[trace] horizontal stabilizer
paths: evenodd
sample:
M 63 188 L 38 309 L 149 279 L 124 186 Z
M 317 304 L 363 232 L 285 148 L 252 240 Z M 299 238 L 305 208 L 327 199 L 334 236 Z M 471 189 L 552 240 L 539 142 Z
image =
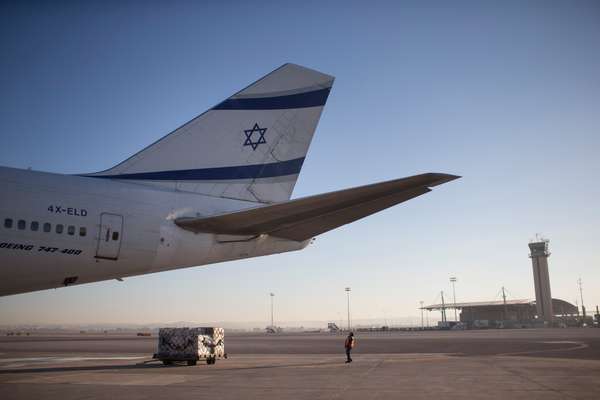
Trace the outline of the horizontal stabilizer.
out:
M 357 220 L 431 191 L 431 187 L 457 179 L 459 176 L 436 173 L 427 173 L 410 177 L 338 191 L 288 201 L 276 204 L 205 218 L 194 218 L 184 217 L 176 219 L 175 223 L 182 228 L 197 233 L 207 233 L 233 235 L 257 235 L 264 234 L 296 241 L 302 241 Z

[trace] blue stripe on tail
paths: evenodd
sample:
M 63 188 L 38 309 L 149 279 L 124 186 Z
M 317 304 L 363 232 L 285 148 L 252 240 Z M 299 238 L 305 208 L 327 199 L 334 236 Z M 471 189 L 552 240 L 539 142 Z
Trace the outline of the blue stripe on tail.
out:
M 282 96 L 255 98 L 231 98 L 224 101 L 213 108 L 213 110 L 261 110 L 284 109 L 302 108 L 320 106 L 324 105 L 331 89 L 330 87 L 319 90 L 296 94 Z
M 302 165 L 304 161 L 304 157 L 281 162 L 241 166 L 178 170 L 149 172 L 125 174 L 107 175 L 81 175 L 86 177 L 116 179 L 135 180 L 170 181 L 232 180 L 248 179 L 269 178 L 297 174 L 300 172 Z

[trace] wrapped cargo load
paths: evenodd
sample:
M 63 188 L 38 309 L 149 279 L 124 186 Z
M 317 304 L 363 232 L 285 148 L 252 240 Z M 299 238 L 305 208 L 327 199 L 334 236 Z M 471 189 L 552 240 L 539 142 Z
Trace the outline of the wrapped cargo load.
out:
M 202 359 L 206 359 L 207 364 L 214 364 L 217 358 L 227 358 L 224 346 L 224 329 L 213 327 L 198 327 L 196 328 L 159 328 L 159 334 L 158 351 L 155 357 L 162 361 L 166 365 L 170 364 L 176 361 L 187 361 L 188 365 L 195 365 L 198 360 Z

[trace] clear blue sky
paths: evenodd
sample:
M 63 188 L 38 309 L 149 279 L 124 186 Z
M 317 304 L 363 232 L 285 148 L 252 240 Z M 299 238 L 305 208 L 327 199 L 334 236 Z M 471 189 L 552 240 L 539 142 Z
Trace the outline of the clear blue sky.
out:
M 114 281 L 0 298 L 0 322 L 78 323 L 82 322 L 255 321 L 268 319 L 269 292 L 276 292 L 276 318 L 287 320 L 339 320 L 345 313 L 345 286 L 351 286 L 354 318 L 394 318 L 417 315 L 418 302 L 437 302 L 439 290 L 450 291 L 448 276 L 457 275 L 457 300 L 493 300 L 503 284 L 512 299 L 535 296 L 527 243 L 538 231 L 550 238 L 552 296 L 575 302 L 578 276 L 583 278 L 587 308 L 600 303 L 600 184 L 600 4 L 596 1 L 458 2 L 174 2 L 3 2 L 0 6 L 0 165 L 68 173 L 107 169 L 286 61 L 295 62 L 333 75 L 337 78 L 294 194 L 302 196 L 430 171 L 460 174 L 464 178 L 443 186 L 425 196 L 324 235 L 305 251 Z

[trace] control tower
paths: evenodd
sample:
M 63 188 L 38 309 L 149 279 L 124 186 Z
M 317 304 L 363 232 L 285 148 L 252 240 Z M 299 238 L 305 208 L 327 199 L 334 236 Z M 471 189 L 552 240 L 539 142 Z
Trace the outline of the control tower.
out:
M 534 242 L 529 243 L 530 255 L 532 262 L 535 288 L 537 316 L 546 323 L 551 324 L 553 317 L 552 299 L 551 294 L 547 259 L 550 255 L 548 248 L 549 241 L 545 239 L 539 239 Z

